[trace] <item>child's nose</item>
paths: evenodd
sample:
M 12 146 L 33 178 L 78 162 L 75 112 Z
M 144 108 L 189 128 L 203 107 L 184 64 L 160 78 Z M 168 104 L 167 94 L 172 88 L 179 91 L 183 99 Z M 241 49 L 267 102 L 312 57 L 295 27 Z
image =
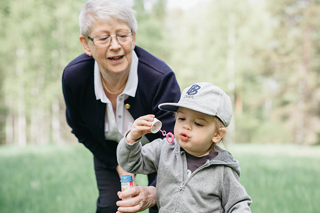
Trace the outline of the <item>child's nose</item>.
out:
M 187 130 L 191 130 L 191 125 L 190 124 L 186 122 L 183 126 L 183 128 Z

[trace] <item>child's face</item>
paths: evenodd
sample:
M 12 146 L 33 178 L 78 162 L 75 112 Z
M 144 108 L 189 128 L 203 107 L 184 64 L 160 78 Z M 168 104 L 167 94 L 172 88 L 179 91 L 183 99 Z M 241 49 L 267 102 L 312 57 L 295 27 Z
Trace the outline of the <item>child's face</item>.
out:
M 217 142 L 221 140 L 216 138 L 216 125 L 214 121 L 214 117 L 209 115 L 208 115 L 188 109 L 180 107 L 177 112 L 176 121 L 174 129 L 174 135 L 177 141 L 181 147 L 191 155 L 200 157 L 208 154 L 210 150 L 209 150 L 212 144 Z

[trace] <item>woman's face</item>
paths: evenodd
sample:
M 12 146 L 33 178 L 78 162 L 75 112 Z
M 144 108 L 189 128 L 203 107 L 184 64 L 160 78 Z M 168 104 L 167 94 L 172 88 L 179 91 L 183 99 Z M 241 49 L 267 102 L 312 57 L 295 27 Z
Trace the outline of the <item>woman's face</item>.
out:
M 119 44 L 116 38 L 117 37 L 113 37 L 109 45 L 104 47 L 99 47 L 94 45 L 92 41 L 84 38 L 80 39 L 85 51 L 87 55 L 92 56 L 97 62 L 102 73 L 103 74 L 125 74 L 129 72 L 132 59 L 132 51 L 135 46 L 135 32 L 134 34 L 134 38 L 132 42 Z M 96 20 L 89 35 L 92 38 L 99 36 L 115 36 L 119 34 L 131 32 L 130 27 L 125 23 L 117 19 L 113 19 L 113 21 L 109 22 L 100 20 Z

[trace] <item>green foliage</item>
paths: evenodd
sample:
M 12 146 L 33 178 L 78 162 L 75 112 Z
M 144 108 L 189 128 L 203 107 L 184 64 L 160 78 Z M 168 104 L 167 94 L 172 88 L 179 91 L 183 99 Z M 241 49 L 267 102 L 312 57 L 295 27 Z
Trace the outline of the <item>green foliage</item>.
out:
M 198 5 L 188 11 L 176 10 L 170 11 L 166 9 L 167 0 L 133 0 L 139 27 L 136 37 L 136 45 L 140 46 L 164 61 L 172 68 L 182 89 L 196 82 L 207 81 L 218 85 L 228 93 L 233 101 L 236 135 L 242 134 L 242 138 L 235 138 L 239 142 L 272 142 L 313 144 L 320 142 L 320 111 L 318 106 L 320 101 L 320 64 L 317 59 L 320 53 L 319 12 L 320 1 L 291 0 L 277 1 L 217 0 Z M 0 1 L 0 26 L 4 29 L 0 33 L 0 41 L 2 45 L 0 52 L 0 122 L 0 143 L 7 139 L 6 143 L 17 143 L 17 138 L 25 134 L 28 142 L 42 143 L 46 141 L 54 141 L 53 118 L 59 117 L 60 131 L 63 138 L 71 137 L 65 121 L 64 106 L 61 89 L 61 75 L 64 67 L 74 58 L 83 52 L 79 39 L 78 15 L 85 1 L 59 0 L 55 1 L 33 0 Z M 5 135 L 5 124 L 13 129 L 11 138 Z
M 320 122 L 318 105 L 319 101 L 319 76 L 317 59 L 319 56 L 319 32 L 315 29 L 319 29 L 319 21 L 314 21 L 320 19 L 319 12 L 319 1 L 304 1 L 288 0 L 284 1 L 267 1 L 267 10 L 270 15 L 270 33 L 269 38 L 265 40 L 267 46 L 261 46 L 257 52 L 256 59 L 262 61 L 262 67 L 256 70 L 267 79 L 272 79 L 276 84 L 276 88 L 271 85 L 265 85 L 273 92 L 268 92 L 267 96 L 273 100 L 273 107 L 269 114 L 271 120 L 277 120 L 284 123 L 285 128 L 293 137 L 294 143 L 304 143 L 309 144 L 316 143 L 319 139 L 318 135 L 320 130 L 317 124 Z
M 7 108 L 5 104 L 4 97 L 5 94 L 3 84 L 4 86 L 5 77 L 4 79 L 5 74 L 5 70 L 1 68 L 1 64 L 6 64 L 6 61 L 4 57 L 0 57 L 0 76 L 2 76 L 0 79 L 0 144 L 4 142 L 5 138 L 5 125 L 7 110 Z M 6 29 L 6 22 L 2 21 L 1 20 L 4 20 L 9 13 L 8 1 L 1 1 L 0 3 L 0 28 L 2 29 Z M 5 34 L 5 30 L 1 30 L 0 32 L 0 41 L 3 45 L 4 41 L 1 38 L 3 38 Z M 6 52 L 5 48 L 0 48 L 0 56 L 3 56 Z
M 136 10 L 136 18 L 138 22 L 139 28 L 137 32 L 136 43 L 139 46 L 147 50 L 151 53 L 155 55 L 159 58 L 163 60 L 169 59 L 171 54 L 170 48 L 166 44 L 165 39 L 166 41 L 165 21 L 166 17 L 166 11 L 165 4 L 166 0 L 157 0 L 153 1 L 147 0 L 136 0 L 133 8 Z M 146 10 L 146 5 L 152 6 Z
M 174 11 L 168 16 L 174 21 L 169 25 L 172 36 L 172 44 L 174 52 L 169 62 L 173 69 L 177 74 L 180 86 L 184 88 L 193 83 L 203 81 L 209 81 L 223 88 L 230 96 L 234 103 L 235 118 L 245 118 L 235 122 L 237 130 L 243 130 L 254 127 L 255 131 L 244 131 L 246 138 L 255 142 L 260 141 L 280 141 L 284 143 L 301 143 L 312 144 L 319 141 L 318 133 L 320 132 L 319 101 L 319 64 L 317 60 L 319 52 L 319 34 L 317 30 L 319 22 L 319 1 L 298 1 L 292 0 L 280 1 L 224 1 L 216 0 L 203 7 L 198 7 L 185 13 L 178 11 Z M 241 139 L 235 141 L 247 141 Z
M 171 29 L 173 50 L 175 53 L 170 61 L 179 78 L 179 82 L 183 88 L 193 83 L 203 81 L 208 81 L 218 85 L 227 91 L 227 85 L 229 81 L 235 81 L 236 87 L 243 84 L 241 75 L 243 71 L 251 72 L 247 69 L 250 65 L 248 54 L 249 47 L 246 43 L 249 37 L 242 34 L 248 29 L 246 24 L 251 20 L 247 17 L 251 13 L 251 9 L 246 1 L 213 1 L 208 5 L 189 12 L 180 14 L 174 11 L 169 19 L 178 20 L 170 25 Z M 231 59 L 234 61 L 235 72 L 235 76 L 229 76 L 228 65 L 228 56 L 231 49 L 235 51 L 235 57 Z M 229 35 L 230 31 L 235 37 L 235 42 L 234 46 L 230 47 L 229 40 Z
M 94 212 L 96 199 L 98 195 L 95 181 L 92 156 L 88 150 L 80 144 L 59 146 L 54 145 L 46 146 L 28 146 L 22 149 L 12 146 L 0 146 L 0 198 L 0 213 L 9 213 L 22 212 L 27 213 L 55 213 L 59 212 L 78 213 Z M 320 187 L 318 179 L 320 172 L 318 168 L 320 161 L 320 147 L 312 147 L 288 145 L 272 145 L 245 144 L 241 145 L 230 145 L 228 149 L 240 163 L 241 169 L 241 182 L 253 200 L 251 207 L 252 212 L 298 213 L 303 212 L 314 213 L 318 212 L 317 202 L 320 198 L 320 190 L 315 190 Z M 139 175 L 138 180 L 140 185 L 146 185 L 146 178 Z
M 240 114 L 236 114 L 236 128 L 234 137 L 236 143 L 245 143 L 249 141 L 260 144 L 273 144 L 288 143 L 292 143 L 294 137 L 288 133 L 285 128 L 282 122 L 278 122 L 274 120 L 269 120 L 267 119 L 263 120 L 249 114 L 242 113 Z
M 63 104 L 61 85 L 61 76 L 63 69 L 71 59 L 78 55 L 83 51 L 78 40 L 79 32 L 77 18 L 83 2 L 79 1 L 56 1 L 26 0 L 24 1 L 11 1 L 1 2 L 5 5 L 1 14 L 0 25 L 4 29 L 1 33 L 0 42 L 3 44 L 0 53 L 1 57 L 0 72 L 4 78 L 1 78 L 1 85 L 3 90 L 6 95 L 0 103 L 5 103 L 8 110 L 6 114 L 11 116 L 17 122 L 18 119 L 25 119 L 26 127 L 28 133 L 33 119 L 37 118 L 42 125 L 38 124 L 41 132 L 49 132 L 47 127 L 50 126 L 51 108 L 54 103 Z M 40 140 L 50 140 L 50 133 Z

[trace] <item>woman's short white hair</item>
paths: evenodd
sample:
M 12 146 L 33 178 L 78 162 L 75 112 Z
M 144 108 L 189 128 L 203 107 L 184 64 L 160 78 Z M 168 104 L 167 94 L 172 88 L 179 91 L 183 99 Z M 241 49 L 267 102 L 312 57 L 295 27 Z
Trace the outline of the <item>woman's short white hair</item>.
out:
M 126 23 L 127 23 L 133 32 L 137 32 L 138 26 L 137 21 L 134 15 L 135 12 L 127 2 L 126 0 L 88 0 L 82 9 L 79 16 L 80 35 L 88 36 L 91 30 L 93 24 L 96 19 L 104 20 L 108 21 L 112 21 L 112 18 L 117 19 Z

